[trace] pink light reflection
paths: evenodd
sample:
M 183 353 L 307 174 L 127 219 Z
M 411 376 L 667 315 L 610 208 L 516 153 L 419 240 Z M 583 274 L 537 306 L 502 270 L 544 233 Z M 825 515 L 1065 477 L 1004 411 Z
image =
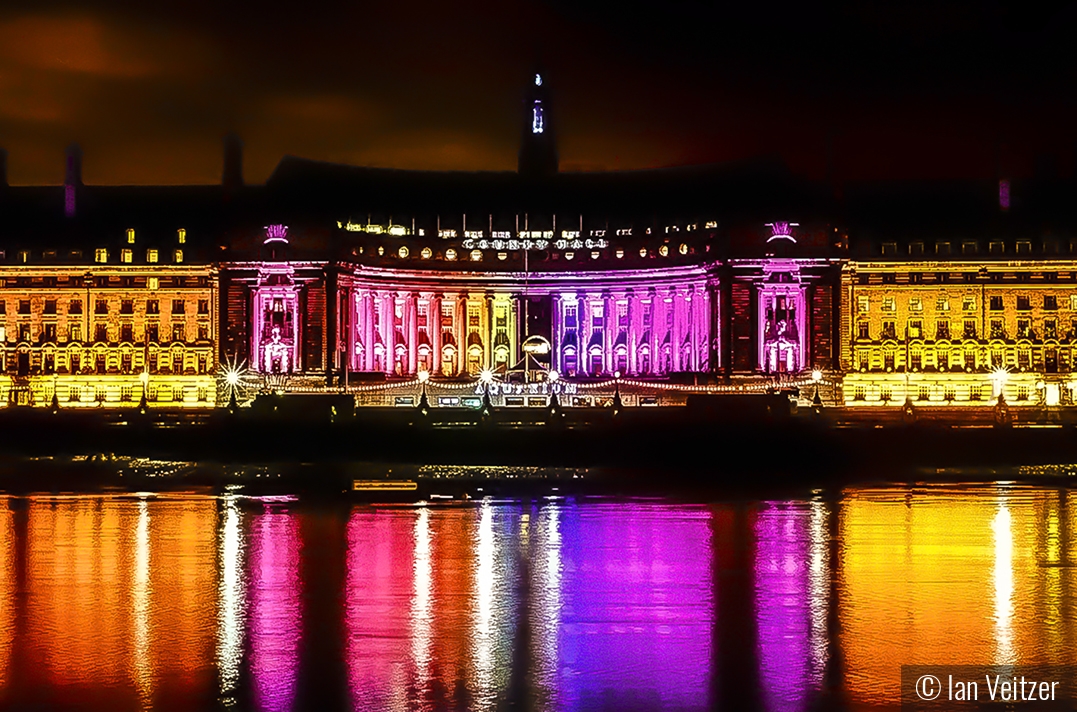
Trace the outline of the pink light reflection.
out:
M 285 712 L 292 709 L 295 699 L 301 632 L 301 588 L 299 570 L 300 540 L 296 515 L 285 511 L 275 511 L 268 508 L 254 519 L 251 536 L 250 611 L 250 668 L 255 708 L 267 712 Z

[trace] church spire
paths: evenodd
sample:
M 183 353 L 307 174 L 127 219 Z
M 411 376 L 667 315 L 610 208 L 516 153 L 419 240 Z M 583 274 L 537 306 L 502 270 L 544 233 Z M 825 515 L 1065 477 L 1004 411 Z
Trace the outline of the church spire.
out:
M 541 71 L 537 71 L 532 75 L 525 101 L 521 143 L 518 164 L 518 171 L 522 176 L 537 178 L 555 174 L 558 170 L 558 157 L 550 104 L 550 94 L 545 76 Z

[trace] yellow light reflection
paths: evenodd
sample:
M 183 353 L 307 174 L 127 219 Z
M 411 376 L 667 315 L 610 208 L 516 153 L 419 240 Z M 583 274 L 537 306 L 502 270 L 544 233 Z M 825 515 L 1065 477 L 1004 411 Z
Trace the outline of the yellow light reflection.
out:
M 147 503 L 144 498 L 138 504 L 138 516 L 135 536 L 134 573 L 132 582 L 134 638 L 134 649 L 132 658 L 134 678 L 141 707 L 145 710 L 150 709 L 153 693 L 153 684 L 149 645 L 149 601 L 151 592 L 150 569 L 149 511 Z
M 809 593 L 811 669 L 815 680 L 820 680 L 824 672 L 828 654 L 827 621 L 830 574 L 829 563 L 829 541 L 827 521 L 828 516 L 833 516 L 822 501 L 815 500 L 810 503 L 809 554 L 809 568 L 808 575 Z
M 1016 661 L 1013 638 L 1013 602 L 1014 588 L 1012 520 L 1009 510 L 1004 502 L 999 505 L 998 513 L 992 523 L 995 547 L 994 568 L 994 594 L 996 641 L 997 650 L 994 662 L 998 664 L 1013 665 Z
M 16 584 L 14 563 L 16 554 L 15 546 L 14 519 L 11 507 L 11 498 L 0 498 L 0 695 L 10 682 L 9 670 L 15 631 L 15 606 Z
M 432 600 L 432 572 L 430 516 L 429 510 L 424 507 L 419 510 L 415 525 L 414 572 L 414 590 L 410 620 L 412 647 L 412 655 L 417 689 L 424 689 L 430 679 Z
M 475 588 L 476 592 L 474 646 L 474 681 L 477 691 L 475 703 L 478 709 L 487 709 L 496 699 L 494 655 L 494 632 L 491 625 L 495 590 L 498 585 L 498 573 L 495 567 L 495 560 L 497 552 L 493 528 L 493 509 L 488 501 L 483 501 L 480 507 L 476 556 Z

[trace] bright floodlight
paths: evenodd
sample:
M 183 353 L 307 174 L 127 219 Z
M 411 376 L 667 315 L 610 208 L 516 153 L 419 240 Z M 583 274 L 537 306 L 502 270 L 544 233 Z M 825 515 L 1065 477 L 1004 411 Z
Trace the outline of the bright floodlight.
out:
M 823 375 L 821 370 L 816 369 L 811 372 L 811 379 L 813 382 L 817 382 L 821 381 Z
M 618 371 L 615 371 L 614 376 L 615 379 L 620 379 L 621 377 L 621 373 L 618 369 Z
M 489 369 L 483 369 L 480 373 L 480 379 L 482 383 L 487 384 L 491 383 L 493 380 L 493 372 Z
M 1009 370 L 1004 367 L 995 367 L 991 375 L 991 380 L 999 384 L 1004 384 L 1008 379 Z
M 417 377 L 420 382 L 424 382 L 428 381 L 429 377 L 429 371 L 425 370 L 418 371 Z
M 548 380 L 551 382 L 555 382 L 560 378 L 559 373 L 555 370 L 550 370 L 548 373 Z
M 239 383 L 240 379 L 240 375 L 238 369 L 229 369 L 226 374 L 225 379 L 228 385 L 235 386 Z
M 143 371 L 139 376 L 139 379 L 144 387 L 149 379 L 149 375 L 147 371 Z

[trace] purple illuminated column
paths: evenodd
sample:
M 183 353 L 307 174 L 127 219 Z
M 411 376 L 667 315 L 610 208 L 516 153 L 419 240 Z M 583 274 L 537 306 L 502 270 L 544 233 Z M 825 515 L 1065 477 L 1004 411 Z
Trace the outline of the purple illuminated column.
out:
M 639 331 L 638 328 L 638 299 L 635 295 L 634 289 L 629 288 L 626 294 L 628 313 L 628 323 L 627 346 L 628 352 L 627 365 L 629 374 L 633 375 L 638 375 L 638 367 L 637 358 Z
M 375 293 L 371 290 L 367 290 L 364 294 L 363 300 L 364 308 L 364 312 L 366 316 L 365 339 L 367 345 L 365 355 L 364 370 L 369 372 L 374 370 L 374 348 L 376 340 L 375 331 L 375 311 L 376 307 L 375 300 Z
M 558 294 L 552 294 L 552 311 L 551 346 L 553 350 L 551 357 L 551 368 L 562 374 L 564 370 L 562 353 L 564 342 L 562 309 L 563 307 L 563 301 Z

